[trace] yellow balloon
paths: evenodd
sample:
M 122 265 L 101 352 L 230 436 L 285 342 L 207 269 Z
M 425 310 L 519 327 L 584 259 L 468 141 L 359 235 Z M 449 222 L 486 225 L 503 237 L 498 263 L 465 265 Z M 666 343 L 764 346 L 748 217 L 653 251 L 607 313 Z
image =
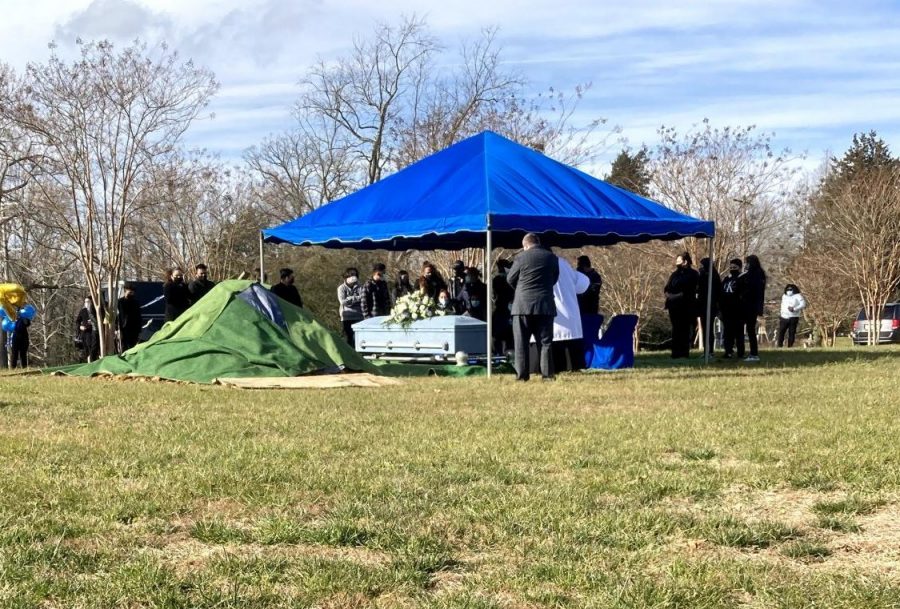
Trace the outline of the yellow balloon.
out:
M 12 320 L 17 320 L 18 310 L 26 304 L 27 297 L 25 289 L 22 285 L 11 283 L 2 283 L 0 286 L 0 304 L 6 312 L 8 317 Z

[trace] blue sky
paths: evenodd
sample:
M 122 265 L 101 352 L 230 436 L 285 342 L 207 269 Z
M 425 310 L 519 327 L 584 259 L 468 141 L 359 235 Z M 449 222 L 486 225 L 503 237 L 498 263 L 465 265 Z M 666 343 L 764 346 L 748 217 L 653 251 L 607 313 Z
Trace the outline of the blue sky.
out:
M 104 37 L 123 42 L 139 37 L 152 41 L 162 39 L 215 72 L 223 87 L 211 106 L 217 117 L 198 123 L 189 133 L 189 143 L 237 160 L 244 149 L 291 125 L 290 108 L 298 93 L 297 82 L 318 56 L 327 60 L 346 52 L 354 36 L 368 34 L 377 20 L 396 23 L 402 15 L 424 15 L 433 33 L 452 50 L 463 37 L 474 38 L 482 27 L 497 26 L 505 60 L 527 78 L 535 93 L 551 86 L 568 91 L 578 83 L 593 83 L 580 107 L 576 123 L 604 116 L 632 146 L 654 143 L 661 123 L 684 131 L 708 117 L 714 126 L 756 125 L 762 131 L 775 132 L 777 145 L 808 153 L 806 167 L 817 167 L 828 150 L 838 155 L 846 149 L 854 132 L 874 129 L 900 154 L 900 1 L 861 0 L 856 3 L 806 0 L 604 1 L 461 0 L 436 3 L 408 0 L 87 0 L 0 0 L 0 60 L 21 70 L 28 61 L 44 61 L 51 39 L 65 52 L 78 36 L 88 39 Z M 620 146 L 613 140 L 606 158 L 614 156 Z

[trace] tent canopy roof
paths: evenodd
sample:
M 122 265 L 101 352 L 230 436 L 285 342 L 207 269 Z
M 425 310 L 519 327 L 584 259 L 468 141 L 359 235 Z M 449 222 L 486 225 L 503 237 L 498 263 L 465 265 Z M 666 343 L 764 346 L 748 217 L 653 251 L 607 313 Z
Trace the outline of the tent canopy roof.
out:
M 484 231 L 491 229 L 494 246 L 517 248 L 526 232 L 540 233 L 548 245 L 568 247 L 713 236 L 715 224 L 673 211 L 660 204 L 604 182 L 492 132 L 483 132 L 430 156 L 378 182 L 287 223 L 262 231 L 267 242 L 359 249 L 455 249 L 484 246 Z

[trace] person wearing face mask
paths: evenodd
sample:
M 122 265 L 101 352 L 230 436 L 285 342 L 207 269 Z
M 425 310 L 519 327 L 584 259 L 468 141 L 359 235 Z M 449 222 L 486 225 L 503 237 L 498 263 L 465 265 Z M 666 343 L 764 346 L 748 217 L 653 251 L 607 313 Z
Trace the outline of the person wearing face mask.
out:
M 480 280 L 480 273 L 476 267 L 469 267 L 466 271 L 465 283 L 463 288 L 459 295 L 458 301 L 463 314 L 481 321 L 486 321 L 487 315 L 487 293 L 486 284 Z
M 337 289 L 337 297 L 340 304 L 340 317 L 345 338 L 351 346 L 355 346 L 355 337 L 352 325 L 363 319 L 362 302 L 362 292 L 358 280 L 358 270 L 352 267 L 345 270 L 344 279 Z
M 192 305 L 198 301 L 210 291 L 216 284 L 208 278 L 208 269 L 207 265 L 201 263 L 196 265 L 195 270 L 195 279 L 188 284 L 188 289 Z
M 723 328 L 723 338 L 724 358 L 729 359 L 735 357 L 735 345 L 737 349 L 737 357 L 744 358 L 745 346 L 742 328 L 742 315 L 739 294 L 738 280 L 743 264 L 741 258 L 734 258 L 729 263 L 729 271 L 722 281 L 719 304 L 719 313 Z
M 426 261 L 422 267 L 422 274 L 419 280 L 419 288 L 427 295 L 436 300 L 439 294 L 442 289 L 448 289 L 448 286 L 432 263 Z
M 364 285 L 362 289 L 362 312 L 365 319 L 369 318 L 389 315 L 391 307 L 390 291 L 387 283 L 384 278 L 386 267 L 383 263 L 378 263 L 372 266 L 372 276 Z
M 455 300 L 451 297 L 449 289 L 445 288 L 439 292 L 436 302 L 436 308 L 438 312 L 441 312 L 445 315 L 455 315 L 460 314 Z
M 794 284 L 787 284 L 782 297 L 781 304 L 779 327 L 777 338 L 777 346 L 780 348 L 784 346 L 785 333 L 788 339 L 788 348 L 793 347 L 796 336 L 796 331 L 801 313 L 805 309 L 807 304 L 805 298 L 800 292 L 799 288 Z
M 465 288 L 468 270 L 462 260 L 456 260 L 453 265 L 452 270 L 453 274 L 447 287 L 451 298 L 457 301 L 461 301 L 462 293 Z
M 664 288 L 665 300 L 665 308 L 668 312 L 672 328 L 671 358 L 689 358 L 697 317 L 697 294 L 699 279 L 699 273 L 692 268 L 692 259 L 687 251 L 676 257 L 676 268 L 669 278 Z
M 499 259 L 496 264 L 499 273 L 492 278 L 493 296 L 494 300 L 493 321 L 493 348 L 495 354 L 502 355 L 512 348 L 513 343 L 511 310 L 514 297 L 514 290 L 507 281 L 506 274 L 512 263 L 506 259 Z
M 97 313 L 91 298 L 85 298 L 83 307 L 79 312 L 76 317 L 75 323 L 76 327 L 76 344 L 80 349 L 82 361 L 91 362 L 99 358 L 100 351 L 98 321 Z
M 165 320 L 166 322 L 175 320 L 188 309 L 191 303 L 190 294 L 187 286 L 184 282 L 184 278 L 182 270 L 176 267 L 169 272 L 169 278 L 163 286 L 163 291 L 165 303 Z
M 302 298 L 295 284 L 295 278 L 294 271 L 289 268 L 282 268 L 279 273 L 280 277 L 279 283 L 273 285 L 270 289 L 271 292 L 280 298 L 299 308 L 303 307 Z

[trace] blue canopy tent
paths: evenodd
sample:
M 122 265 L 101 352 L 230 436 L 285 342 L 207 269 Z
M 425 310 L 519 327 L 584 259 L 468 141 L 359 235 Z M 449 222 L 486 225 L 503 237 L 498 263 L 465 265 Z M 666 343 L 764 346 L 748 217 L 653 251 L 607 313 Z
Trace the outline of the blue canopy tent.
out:
M 712 239 L 715 232 L 714 223 L 681 214 L 653 201 L 607 183 L 492 132 L 483 132 L 434 154 L 378 182 L 277 227 L 262 230 L 260 252 L 263 242 L 321 246 L 331 248 L 406 250 L 460 249 L 468 247 L 486 247 L 485 272 L 490 274 L 492 247 L 519 248 L 523 236 L 529 232 L 541 234 L 545 243 L 564 248 L 698 237 Z M 489 320 L 488 339 L 490 344 L 491 329 Z

